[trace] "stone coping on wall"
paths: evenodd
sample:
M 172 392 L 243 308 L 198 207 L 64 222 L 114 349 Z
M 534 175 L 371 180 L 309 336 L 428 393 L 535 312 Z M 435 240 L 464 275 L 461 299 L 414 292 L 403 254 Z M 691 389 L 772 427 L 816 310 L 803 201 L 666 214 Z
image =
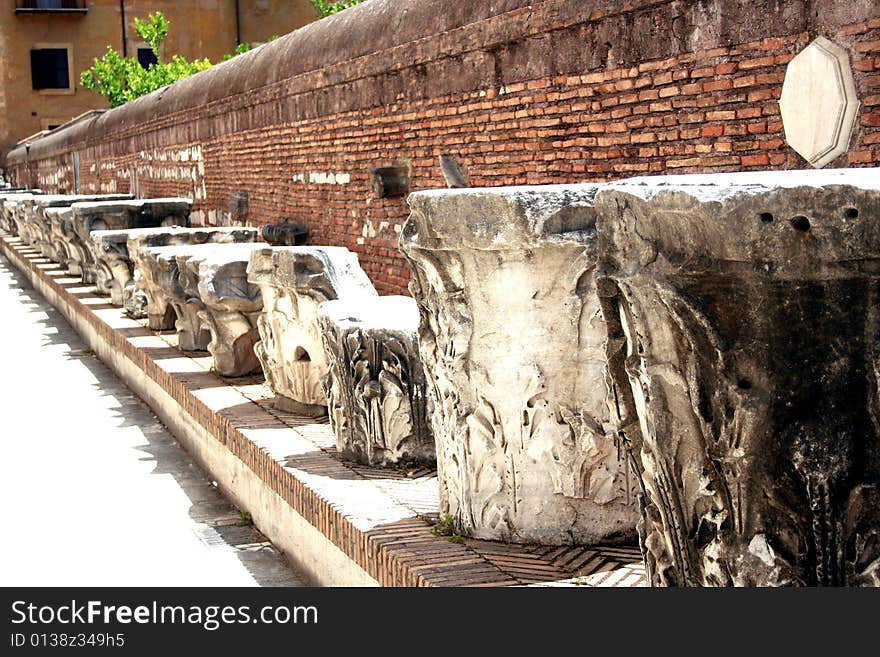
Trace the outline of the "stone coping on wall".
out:
M 154 381 L 176 402 L 178 412 L 202 427 L 207 435 L 257 476 L 266 493 L 280 496 L 291 512 L 299 515 L 381 586 L 519 586 L 526 585 L 645 586 L 645 575 L 637 546 L 528 546 L 469 539 L 454 540 L 431 533 L 437 519 L 438 491 L 436 472 L 425 468 L 399 470 L 361 466 L 341 459 L 335 451 L 335 439 L 327 421 L 279 411 L 272 407 L 273 396 L 259 375 L 231 380 L 213 374 L 211 357 L 203 352 L 185 352 L 178 350 L 176 333 L 150 331 L 145 320 L 129 319 L 94 290 L 14 237 L 0 230 L 0 252 L 40 289 L 49 290 L 69 312 L 75 313 L 109 348 L 131 361 L 141 375 Z M 273 536 L 273 527 L 261 527 L 256 510 L 243 508 L 253 515 L 256 526 L 278 545 L 297 544 L 297 537 Z M 338 577 L 316 573 L 316 581 L 339 581 Z M 283 550 L 295 562 L 298 556 L 287 549 Z

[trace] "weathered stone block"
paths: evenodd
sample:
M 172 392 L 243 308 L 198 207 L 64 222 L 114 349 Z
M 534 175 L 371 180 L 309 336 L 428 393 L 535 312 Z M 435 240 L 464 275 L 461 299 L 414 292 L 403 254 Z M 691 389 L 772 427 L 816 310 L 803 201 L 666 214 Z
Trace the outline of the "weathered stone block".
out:
M 162 247 L 213 244 L 248 243 L 257 237 L 257 229 L 240 227 L 183 228 L 181 227 L 128 230 L 127 248 L 133 265 L 132 284 L 123 290 L 123 304 L 127 314 L 133 317 L 147 317 L 149 328 L 156 330 L 170 330 L 176 328 L 177 313 L 169 303 L 161 284 L 158 262 L 148 251 Z
M 90 233 L 89 238 L 92 244 L 91 252 L 95 260 L 96 286 L 99 290 L 109 292 L 112 304 L 119 306 L 123 305 L 123 291 L 126 284 L 131 280 L 132 274 L 131 269 L 132 265 L 127 248 L 127 241 L 128 231 L 113 231 L 97 230 Z
M 236 377 L 260 371 L 260 365 L 252 347 L 259 338 L 256 323 L 262 304 L 259 289 L 247 282 L 246 270 L 251 251 L 266 247 L 260 243 L 204 243 L 164 247 L 140 248 L 139 265 L 150 284 L 150 318 L 154 318 L 153 305 L 160 298 L 172 319 L 171 328 L 177 329 L 180 349 L 189 350 L 207 349 L 213 357 L 216 371 L 223 376 Z
M 128 315 L 135 318 L 147 317 L 151 329 L 158 330 L 169 330 L 175 328 L 175 314 L 173 308 L 169 306 L 157 282 L 152 278 L 153 270 L 144 263 L 142 255 L 145 249 L 166 246 L 216 242 L 222 243 L 250 242 L 256 239 L 257 229 L 238 227 L 211 227 L 209 228 L 172 228 L 144 229 L 131 233 L 128 240 L 128 250 L 133 266 L 132 287 L 126 287 L 123 296 L 125 310 Z
M 13 220 L 17 228 L 19 236 L 25 244 L 32 245 L 34 238 L 33 232 L 30 227 L 30 210 L 32 206 L 32 197 L 29 195 L 20 198 L 12 204 L 12 212 Z
M 436 444 L 442 513 L 451 513 L 460 532 L 473 537 L 550 544 L 615 540 L 634 536 L 637 517 L 634 486 L 627 463 L 617 449 L 606 406 L 604 339 L 605 329 L 593 280 L 596 252 L 594 185 L 427 191 L 409 196 L 412 212 L 401 233 L 400 247 L 413 269 L 411 291 L 420 308 L 419 345 L 432 403 L 430 414 Z
M 854 169 L 632 179 L 607 188 L 598 195 L 600 262 L 597 274 L 609 330 L 609 359 L 622 438 L 641 477 L 645 505 L 641 531 L 650 580 L 655 585 L 880 585 L 880 424 L 877 373 L 880 368 L 880 308 L 876 302 L 880 275 L 880 177 L 874 169 Z
M 72 205 L 74 216 L 73 222 L 75 231 L 87 255 L 86 259 L 81 264 L 83 281 L 87 283 L 95 283 L 99 292 L 110 295 L 112 276 L 107 273 L 99 282 L 97 268 L 97 256 L 89 233 L 98 230 L 116 230 L 157 227 L 187 226 L 189 222 L 189 214 L 192 202 L 188 199 L 176 198 L 163 198 L 161 199 L 143 199 L 123 201 L 109 201 L 83 203 L 79 202 Z
M 54 213 L 55 221 L 52 225 L 55 239 L 62 242 L 67 256 L 67 261 L 66 265 L 68 273 L 83 278 L 83 263 L 88 261 L 91 256 L 75 229 L 75 220 L 72 209 L 68 206 L 59 210 L 67 210 Z
M 5 208 L 15 228 L 15 232 L 24 244 L 31 244 L 31 232 L 29 228 L 30 207 L 31 207 L 33 195 L 27 194 L 10 197 L 5 203 Z
M 135 272 L 134 261 L 129 251 L 129 243 L 137 250 L 143 245 L 151 247 L 176 243 L 181 244 L 253 242 L 259 232 L 254 228 L 201 228 L 159 227 L 121 230 L 96 230 L 90 234 L 95 255 L 99 287 L 110 290 L 111 303 L 122 306 L 135 294 Z M 132 300 L 131 306 L 143 306 L 145 301 L 140 302 Z M 136 239 L 130 242 L 130 237 Z
M 355 254 L 342 247 L 302 247 L 267 247 L 252 253 L 248 271 L 248 281 L 259 286 L 263 296 L 263 311 L 258 321 L 261 340 L 254 349 L 261 362 L 267 383 L 276 394 L 276 405 L 280 408 L 303 413 L 323 414 L 327 403 L 321 380 L 327 375 L 328 364 L 322 343 L 317 317 L 318 306 L 322 301 L 358 299 L 363 296 L 378 297 L 376 291 L 359 265 Z
M 247 269 L 251 254 L 254 250 L 266 248 L 260 244 L 224 244 L 220 245 L 203 245 L 179 263 L 186 268 L 189 276 L 197 276 L 199 297 L 205 308 L 198 313 L 210 330 L 211 338 L 208 349 L 213 358 L 215 369 L 222 376 L 237 377 L 260 371 L 261 367 L 254 348 L 260 337 L 257 327 L 257 321 L 262 308 L 260 288 L 248 282 Z
M 52 244 L 51 227 L 46 212 L 49 208 L 57 208 L 68 207 L 77 202 L 90 202 L 121 201 L 134 198 L 129 194 L 89 195 L 78 194 L 70 195 L 33 195 L 23 209 L 29 226 L 29 242 L 45 256 L 52 259 L 55 254 Z
M 435 453 L 433 437 L 427 424 L 425 378 L 417 347 L 418 307 L 412 298 L 399 296 L 375 297 L 369 295 L 358 299 L 326 301 L 319 305 L 318 318 L 329 369 L 325 384 L 330 421 L 336 437 L 337 449 L 345 457 L 371 465 L 391 465 L 404 462 L 435 462 Z
M 35 190 L 23 189 L 19 190 L 5 189 L 0 194 L 0 226 L 7 232 L 13 235 L 18 235 L 18 227 L 14 219 L 14 209 L 20 201 L 33 195 L 37 195 L 42 194 L 41 190 Z
M 178 345 L 182 350 L 193 351 L 206 351 L 211 338 L 210 329 L 199 314 L 206 309 L 198 293 L 198 267 L 192 272 L 186 270 L 184 264 L 191 256 L 206 248 L 205 244 L 147 248 L 141 255 L 143 266 L 150 271 L 149 280 L 155 283 L 155 289 L 151 291 L 151 298 L 161 296 L 174 313 L 174 324 L 178 337 Z
M 27 210 L 30 233 L 31 245 L 40 252 L 43 256 L 55 261 L 55 254 L 51 244 L 50 229 L 49 219 L 45 212 L 51 208 L 61 207 L 51 201 L 52 196 L 44 197 L 46 205 L 42 205 L 36 202 L 36 197 L 32 197 L 29 210 Z M 69 205 L 69 202 L 65 202 L 64 205 Z
M 34 233 L 30 226 L 30 222 L 33 194 L 23 194 L 9 197 L 4 204 L 5 211 L 15 227 L 14 231 L 24 243 L 30 245 L 34 240 Z
M 190 247 L 166 247 L 166 249 L 176 249 L 177 253 L 171 254 L 176 266 L 168 265 L 169 270 L 176 269 L 177 283 L 181 293 L 180 297 L 170 300 L 177 316 L 175 324 L 178 335 L 178 343 L 181 349 L 199 351 L 208 350 L 211 340 L 211 329 L 201 314 L 206 311 L 206 307 L 200 296 L 198 287 L 199 283 L 199 273 L 197 265 L 191 268 L 187 267 L 187 263 L 193 255 Z
M 74 248 L 71 238 L 73 212 L 69 206 L 45 208 L 43 212 L 48 226 L 49 258 L 60 264 L 70 272 L 71 266 L 71 252 Z M 77 276 L 82 272 L 77 271 Z

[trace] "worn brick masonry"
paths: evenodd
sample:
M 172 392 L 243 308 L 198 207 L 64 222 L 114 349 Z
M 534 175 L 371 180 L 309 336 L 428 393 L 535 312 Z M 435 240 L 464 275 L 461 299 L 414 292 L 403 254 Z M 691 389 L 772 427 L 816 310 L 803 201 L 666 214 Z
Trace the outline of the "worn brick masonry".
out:
M 411 189 L 444 186 L 437 156 L 452 154 L 475 186 L 600 181 L 647 173 L 803 168 L 810 166 L 786 145 L 778 104 L 786 63 L 819 34 L 848 50 L 861 105 L 849 151 L 828 166 L 875 166 L 880 160 L 880 5 L 874 0 L 831 1 L 731 0 L 634 0 L 630 1 L 502 0 L 495 2 L 371 0 L 116 110 L 58 131 L 10 153 L 6 164 L 15 182 L 62 192 L 99 192 L 131 191 L 140 196 L 190 196 L 202 224 L 228 223 L 233 192 L 248 192 L 248 224 L 261 225 L 285 218 L 308 223 L 313 243 L 346 246 L 359 254 L 363 266 L 381 294 L 406 293 L 408 270 L 397 249 L 398 233 L 408 211 L 404 198 L 375 198 L 368 169 L 403 162 L 411 166 Z

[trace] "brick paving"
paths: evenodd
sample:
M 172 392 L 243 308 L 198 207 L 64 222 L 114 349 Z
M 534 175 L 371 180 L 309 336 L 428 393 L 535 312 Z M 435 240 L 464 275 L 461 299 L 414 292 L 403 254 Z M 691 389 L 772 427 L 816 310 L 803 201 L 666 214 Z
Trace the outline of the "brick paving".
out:
M 0 312 L 3 318 L 3 377 L 0 381 L 0 423 L 4 454 L 0 464 L 0 494 L 5 503 L 3 518 L 4 540 L 0 541 L 0 582 L 6 586 L 300 586 L 301 578 L 264 536 L 223 497 L 149 410 L 86 346 L 62 316 L 48 304 L 6 260 L 0 256 Z
M 91 288 L 64 274 L 7 236 L 6 240 L 19 256 L 29 254 L 28 260 L 91 313 L 136 361 L 146 358 L 143 366 L 181 405 L 238 456 L 293 507 L 383 585 L 550 586 L 645 586 L 644 569 L 636 546 L 577 546 L 555 547 L 524 546 L 469 539 L 453 541 L 430 533 L 437 519 L 438 495 L 436 472 L 425 468 L 410 471 L 385 468 L 369 468 L 341 460 L 336 452 L 334 438 L 326 419 L 306 418 L 272 408 L 272 395 L 259 376 L 223 380 L 211 371 L 211 358 L 203 353 L 178 351 L 174 332 L 152 333 L 143 324 L 124 317 Z

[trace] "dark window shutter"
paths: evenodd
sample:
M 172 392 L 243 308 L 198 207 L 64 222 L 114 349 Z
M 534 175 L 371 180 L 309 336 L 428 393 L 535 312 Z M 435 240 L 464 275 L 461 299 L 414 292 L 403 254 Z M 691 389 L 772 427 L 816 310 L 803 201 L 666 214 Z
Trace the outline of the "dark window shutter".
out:
M 68 66 L 68 57 L 66 49 L 49 48 L 31 50 L 32 87 L 37 90 L 46 89 L 66 89 L 70 87 L 70 80 Z

